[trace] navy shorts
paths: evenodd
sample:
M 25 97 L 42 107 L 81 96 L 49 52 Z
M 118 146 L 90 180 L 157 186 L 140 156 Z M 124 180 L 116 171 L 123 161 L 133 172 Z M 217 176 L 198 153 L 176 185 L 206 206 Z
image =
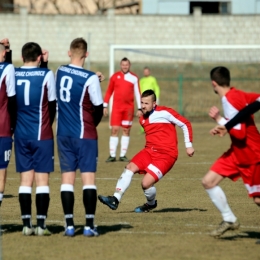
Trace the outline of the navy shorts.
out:
M 15 139 L 14 142 L 15 151 L 16 167 L 17 172 L 23 172 L 33 170 L 36 172 L 48 173 L 54 171 L 54 144 L 53 139 L 45 140 L 31 140 L 19 139 Z
M 98 149 L 97 140 L 91 139 L 85 139 L 57 136 L 58 151 L 59 155 L 60 165 L 61 171 L 62 173 L 67 172 L 76 171 L 78 168 L 82 172 L 96 172 L 97 165 Z
M 12 145 L 12 138 L 10 137 L 0 137 L 0 169 L 6 169 L 9 163 L 11 155 Z

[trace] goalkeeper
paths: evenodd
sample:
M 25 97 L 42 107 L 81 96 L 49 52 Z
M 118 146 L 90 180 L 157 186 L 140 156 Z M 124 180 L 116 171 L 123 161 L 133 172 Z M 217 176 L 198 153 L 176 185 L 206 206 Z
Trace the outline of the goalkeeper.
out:
M 141 94 L 145 91 L 149 89 L 153 90 L 154 91 L 157 98 L 157 104 L 159 104 L 160 92 L 160 88 L 155 77 L 153 76 L 151 76 L 150 68 L 148 67 L 144 67 L 143 73 L 144 77 L 141 78 L 139 83 L 141 92 Z M 144 130 L 142 126 L 141 127 L 140 129 L 141 133 L 144 133 Z

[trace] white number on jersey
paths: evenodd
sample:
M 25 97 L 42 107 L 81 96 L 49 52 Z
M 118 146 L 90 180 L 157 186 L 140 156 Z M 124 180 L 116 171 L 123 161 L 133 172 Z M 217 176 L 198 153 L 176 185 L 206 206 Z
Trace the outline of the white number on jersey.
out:
M 19 85 L 19 86 L 23 84 L 25 84 L 24 87 L 24 102 L 26 106 L 29 106 L 30 104 L 29 94 L 30 88 L 30 81 L 25 79 L 26 80 L 19 80 L 17 81 L 17 85 Z
M 11 151 L 12 150 L 6 150 L 4 153 L 5 161 L 10 161 Z
M 60 84 L 60 97 L 61 101 L 66 102 L 70 102 L 71 97 L 70 90 L 72 88 L 73 80 L 71 77 L 67 76 L 63 76 L 61 79 Z

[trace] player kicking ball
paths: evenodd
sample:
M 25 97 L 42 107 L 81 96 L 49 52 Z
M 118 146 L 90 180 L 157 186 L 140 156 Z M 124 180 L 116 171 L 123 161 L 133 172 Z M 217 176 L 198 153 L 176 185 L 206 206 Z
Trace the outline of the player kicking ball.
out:
M 101 202 L 113 210 L 116 210 L 123 195 L 130 185 L 132 178 L 135 173 L 145 173 L 144 177 L 141 184 L 147 201 L 144 205 L 136 207 L 134 211 L 138 213 L 148 212 L 157 207 L 156 194 L 156 189 L 154 184 L 158 182 L 165 174 L 171 170 L 176 161 L 178 156 L 177 137 L 175 125 L 179 126 L 183 130 L 187 156 L 193 157 L 194 151 L 192 144 L 192 128 L 190 122 L 185 118 L 172 109 L 164 106 L 157 106 L 156 101 L 156 96 L 153 90 L 147 90 L 142 93 L 141 99 L 142 115 L 139 120 L 140 124 L 143 126 L 146 136 L 146 143 L 145 148 L 135 155 L 131 161 L 126 166 L 122 174 L 117 183 L 115 192 L 113 196 L 105 196 L 99 195 L 98 198 Z

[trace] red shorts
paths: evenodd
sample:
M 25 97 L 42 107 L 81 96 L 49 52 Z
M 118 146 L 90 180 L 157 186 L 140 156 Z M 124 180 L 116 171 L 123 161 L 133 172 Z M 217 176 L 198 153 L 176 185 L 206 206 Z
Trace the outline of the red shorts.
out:
M 111 119 L 110 124 L 112 126 L 121 126 L 125 128 L 130 128 L 132 125 L 134 114 L 134 110 L 133 108 L 123 109 L 125 110 L 119 109 L 121 110 L 113 108 L 111 115 Z
M 244 183 L 250 197 L 253 197 L 260 196 L 260 163 L 250 165 L 246 165 L 242 166 L 235 163 L 234 159 L 234 155 L 232 151 L 229 151 L 225 153 L 219 158 L 217 160 L 212 166 L 210 169 L 211 170 L 215 172 L 224 177 L 227 177 L 234 181 L 235 181 L 240 177 L 242 177 Z
M 149 148 L 146 148 L 142 150 L 132 158 L 131 162 L 135 163 L 139 169 L 139 173 L 148 173 L 153 176 L 156 182 L 160 179 L 168 172 L 169 172 L 175 163 L 177 159 L 167 154 L 164 154 L 156 152 Z

